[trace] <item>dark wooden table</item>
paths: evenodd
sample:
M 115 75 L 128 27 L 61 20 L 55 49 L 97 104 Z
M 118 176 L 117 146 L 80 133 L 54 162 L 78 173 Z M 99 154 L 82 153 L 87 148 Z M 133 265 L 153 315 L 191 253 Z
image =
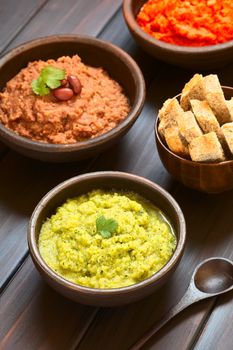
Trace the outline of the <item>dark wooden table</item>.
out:
M 95 158 L 79 163 L 60 165 L 45 164 L 25 158 L 1 146 L 0 153 L 0 283 L 1 290 L 0 309 L 0 349 L 18 350 L 51 349 L 126 350 L 157 320 L 180 299 L 187 287 L 195 265 L 205 258 L 213 256 L 222 256 L 233 259 L 233 192 L 217 195 L 205 195 L 183 187 L 172 179 L 162 166 L 156 150 L 153 129 L 156 113 L 165 99 L 178 93 L 185 82 L 192 76 L 193 72 L 182 70 L 154 60 L 141 51 L 130 36 L 123 19 L 120 0 L 0 0 L 0 51 L 3 53 L 22 42 L 39 37 L 57 33 L 80 33 L 92 35 L 111 42 L 121 47 L 133 56 L 143 71 L 147 85 L 147 100 L 140 117 L 134 126 L 119 144 Z M 60 296 L 45 284 L 37 272 L 28 254 L 26 235 L 28 220 L 36 204 L 47 191 L 63 180 L 75 175 L 96 170 L 117 170 L 134 173 L 148 178 L 164 187 L 175 197 L 183 210 L 187 223 L 187 243 L 184 256 L 173 278 L 159 291 L 146 299 L 134 304 L 119 308 L 96 308 L 76 304 Z M 202 302 L 189 308 L 163 328 L 144 348 L 156 350 L 180 350 L 184 349 L 211 350 L 233 350 L 233 307 L 232 292 L 224 296 Z M 219 76 L 222 84 L 233 86 L 233 64 L 218 71 Z

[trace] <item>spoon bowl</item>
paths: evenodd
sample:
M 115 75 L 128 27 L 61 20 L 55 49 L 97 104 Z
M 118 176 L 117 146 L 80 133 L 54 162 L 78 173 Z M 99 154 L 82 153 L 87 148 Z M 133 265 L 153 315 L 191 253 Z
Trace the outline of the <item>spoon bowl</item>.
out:
M 220 258 L 213 258 L 205 261 L 198 266 L 194 273 L 194 283 L 196 288 L 202 292 L 210 294 L 216 294 L 224 292 L 228 289 L 232 287 L 233 283 L 233 266 L 232 262 L 226 259 Z

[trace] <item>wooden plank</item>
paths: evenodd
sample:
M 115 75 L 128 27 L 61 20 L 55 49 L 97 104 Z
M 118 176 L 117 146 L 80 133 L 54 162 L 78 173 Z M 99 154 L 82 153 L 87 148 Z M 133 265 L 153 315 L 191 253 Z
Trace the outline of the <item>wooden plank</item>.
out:
M 48 164 L 30 160 L 11 151 L 0 163 L 0 180 L 3 185 L 0 190 L 0 238 L 1 242 L 0 247 L 0 291 L 4 286 L 10 277 L 18 267 L 20 263 L 27 253 L 28 250 L 26 237 L 28 220 L 33 210 L 40 199 L 53 187 L 60 182 L 83 171 L 88 165 L 88 161 L 79 163 L 75 165 L 67 164 L 62 165 L 62 172 L 61 165 L 55 164 Z
M 1 1 L 0 6 L 0 31 L 1 35 L 0 40 L 0 52 L 2 52 L 10 42 L 35 15 L 43 6 L 48 0 L 21 0 L 19 1 L 11 0 Z
M 232 243 L 229 238 L 224 239 L 222 233 L 222 227 L 226 228 L 225 235 L 232 230 L 231 214 L 232 202 L 232 193 L 212 197 L 199 194 L 176 184 L 164 170 L 156 154 L 152 131 L 154 122 L 154 104 L 158 107 L 164 99 L 177 93 L 182 85 L 192 73 L 173 68 L 163 65 L 164 69 L 157 74 L 156 68 L 152 71 L 156 76 L 156 80 L 151 86 L 148 102 L 140 118 L 131 131 L 117 147 L 113 148 L 100 157 L 91 169 L 119 169 L 125 171 L 135 172 L 150 178 L 171 190 L 183 209 L 188 222 L 188 242 L 185 255 L 176 273 L 167 286 L 163 288 L 160 292 L 141 302 L 121 309 L 103 309 L 99 312 L 95 322 L 95 327 L 91 327 L 84 340 L 78 348 L 97 349 L 97 345 L 102 349 L 111 349 L 117 345 L 121 349 L 135 341 L 137 337 L 143 333 L 145 329 L 163 314 L 170 306 L 178 301 L 188 284 L 194 265 L 208 254 L 224 254 L 229 255 L 232 250 Z M 169 349 L 172 343 L 175 349 L 181 349 L 184 344 L 184 333 L 185 335 L 185 344 L 191 344 L 199 331 L 199 323 L 204 321 L 210 309 L 210 305 L 208 301 L 194 307 L 184 315 L 184 319 L 178 318 L 174 324 L 179 327 L 174 331 L 174 325 L 170 331 L 166 327 L 152 342 L 149 346 L 154 349 Z M 11 336 L 15 339 L 20 339 L 21 348 L 26 348 L 29 340 L 35 335 L 32 327 L 28 333 L 24 330 L 24 324 L 28 325 L 32 324 L 37 316 L 35 309 L 29 303 L 27 317 L 27 322 L 18 321 L 17 327 L 12 329 L 9 324 L 9 330 L 14 329 Z M 130 38 L 116 36 L 116 28 L 112 27 L 111 31 L 116 43 L 124 39 L 120 44 L 123 48 L 126 43 L 131 42 L 132 51 L 140 53 Z M 51 327 L 45 330 L 40 322 L 36 322 L 39 332 L 38 345 L 42 339 L 54 339 L 50 335 Z M 14 305 L 10 306 L 4 310 L 4 315 L 13 315 L 11 326 L 14 327 Z M 25 269 L 24 264 L 21 275 L 17 274 L 15 285 L 20 284 Z M 57 180 L 57 172 L 50 169 L 46 177 L 50 174 L 56 178 L 51 180 L 51 184 Z M 30 170 L 31 162 L 25 161 L 24 173 Z M 22 296 L 19 289 L 14 296 L 14 300 L 21 300 L 17 296 Z M 37 187 L 37 182 L 27 178 L 33 187 Z M 74 170 L 69 169 L 66 174 L 62 171 L 61 177 L 67 175 Z M 34 290 L 30 290 L 28 299 L 33 298 Z M 46 180 L 44 171 L 42 171 L 41 182 Z M 81 338 L 80 336 L 72 343 L 78 345 Z M 48 316 L 53 309 L 46 305 Z M 147 65 L 147 59 L 140 61 L 143 66 Z M 24 289 L 28 287 L 30 280 L 25 281 Z M 42 287 L 38 283 L 37 290 L 40 294 Z M 41 299 L 34 301 L 37 308 Z M 24 186 L 19 194 L 24 195 Z M 11 283 L 4 293 L 8 293 Z M 70 318 L 74 317 L 71 309 Z M 153 306 L 156 312 L 152 315 Z M 46 189 L 41 184 L 41 190 Z M 64 325 L 69 327 L 69 321 Z M 118 34 L 122 29 L 118 27 Z M 106 38 L 104 33 L 100 36 Z M 19 166 L 13 170 L 19 170 Z M 9 296 L 13 294 L 11 289 Z M 49 348 L 47 342 L 45 347 Z M 34 273 L 31 279 L 34 280 Z M 226 250 L 227 243 L 229 248 Z
M 232 330 L 233 318 L 233 301 L 232 303 L 233 292 L 229 292 L 229 293 L 221 297 L 219 297 L 214 309 L 200 336 L 200 337 L 195 345 L 195 350 L 213 350 L 211 349 L 220 350 L 227 350 L 232 349 L 233 345 L 233 334 Z
M 74 348 L 77 343 L 82 337 L 96 313 L 96 309 L 91 307 L 80 305 L 60 296 L 44 283 L 35 269 L 29 257 L 17 273 L 15 277 L 0 299 L 0 346 L 1 350 L 21 350 L 54 349 L 58 350 Z
M 111 42 L 120 47 L 134 58 L 140 67 L 143 73 L 147 86 L 157 74 L 159 69 L 161 68 L 161 63 L 154 58 L 143 52 L 132 38 L 128 30 L 123 18 L 121 8 L 113 18 L 110 25 L 105 28 L 104 29 L 99 36 L 102 40 L 106 40 Z
M 117 309 L 100 309 L 97 315 L 88 331 L 77 348 L 79 350 L 87 350 L 92 349 L 94 345 L 96 350 L 106 349 L 117 350 L 128 350 L 134 341 L 140 337 L 147 328 L 151 326 L 159 315 L 165 311 L 167 303 L 170 303 L 170 297 L 174 297 L 168 291 L 170 287 L 176 287 L 175 281 L 173 286 L 169 285 L 166 286 L 152 296 L 137 303 L 129 306 L 125 306 Z M 149 342 L 141 349 L 170 349 L 172 343 L 172 349 L 179 350 L 188 348 L 193 334 L 193 330 L 196 330 L 203 316 L 203 312 L 209 308 L 208 302 L 203 302 L 189 310 L 184 311 L 181 316 L 174 319 Z M 192 330 L 191 335 L 189 330 Z
M 23 42 L 40 37 L 56 34 L 65 34 L 70 33 L 85 34 L 94 36 L 98 35 L 114 14 L 118 9 L 121 4 L 121 0 L 96 0 L 92 1 L 74 0 L 65 1 L 63 0 L 50 0 L 33 19 L 10 44 L 7 48 L 7 50 L 16 46 Z

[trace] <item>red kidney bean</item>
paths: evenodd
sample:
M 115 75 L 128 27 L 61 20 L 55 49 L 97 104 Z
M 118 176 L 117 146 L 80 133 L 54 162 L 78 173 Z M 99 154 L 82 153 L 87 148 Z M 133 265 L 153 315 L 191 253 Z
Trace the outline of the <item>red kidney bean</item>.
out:
M 67 78 L 68 81 L 75 94 L 80 94 L 82 89 L 82 86 L 80 81 L 76 76 L 72 75 L 68 75 Z
M 63 87 L 56 89 L 52 91 L 53 94 L 55 98 L 62 101 L 66 101 L 72 98 L 74 94 L 73 90 L 69 88 Z

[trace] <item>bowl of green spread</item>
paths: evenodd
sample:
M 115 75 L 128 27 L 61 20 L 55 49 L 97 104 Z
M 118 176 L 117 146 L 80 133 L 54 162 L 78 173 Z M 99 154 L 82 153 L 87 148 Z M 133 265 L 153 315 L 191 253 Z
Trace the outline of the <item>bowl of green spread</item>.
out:
M 46 281 L 60 293 L 77 302 L 99 306 L 113 306 L 125 304 L 138 300 L 150 294 L 165 282 L 176 268 L 182 255 L 185 241 L 185 221 L 181 210 L 176 202 L 164 189 L 147 179 L 131 174 L 116 172 L 98 172 L 78 176 L 62 183 L 50 191 L 40 202 L 33 212 L 29 225 L 28 236 L 29 250 L 35 265 Z

